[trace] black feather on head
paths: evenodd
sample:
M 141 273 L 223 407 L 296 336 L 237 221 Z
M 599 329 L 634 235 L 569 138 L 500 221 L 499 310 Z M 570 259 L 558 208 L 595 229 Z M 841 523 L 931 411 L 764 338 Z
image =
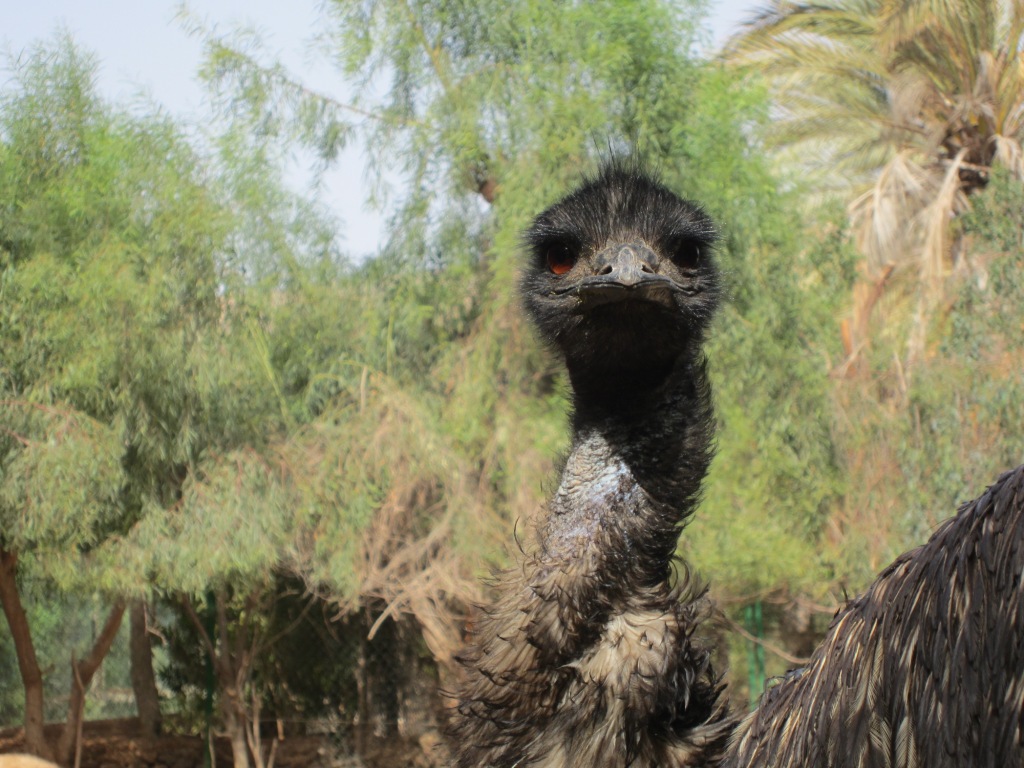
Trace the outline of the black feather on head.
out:
M 715 225 L 699 206 L 679 197 L 636 164 L 620 160 L 609 163 L 577 189 L 538 215 L 524 237 L 530 253 L 520 284 L 525 308 L 543 337 L 564 356 L 573 377 L 615 374 L 641 379 L 662 377 L 681 354 L 699 349 L 720 297 L 720 280 L 712 252 L 716 237 Z

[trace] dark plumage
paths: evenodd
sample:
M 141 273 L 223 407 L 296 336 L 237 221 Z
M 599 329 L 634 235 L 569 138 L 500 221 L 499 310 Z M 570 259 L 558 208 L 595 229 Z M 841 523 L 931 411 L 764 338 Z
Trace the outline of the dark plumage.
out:
M 544 338 L 566 362 L 572 386 L 572 442 L 559 485 L 520 566 L 498 576 L 498 599 L 479 616 L 472 644 L 460 655 L 465 670 L 449 731 L 458 766 L 666 766 L 715 765 L 731 726 L 708 652 L 693 636 L 707 610 L 702 591 L 691 587 L 685 573 L 674 579 L 672 561 L 681 525 L 692 512 L 710 459 L 713 417 L 701 346 L 719 297 L 718 273 L 711 255 L 714 227 L 700 208 L 682 200 L 649 176 L 616 163 L 538 216 L 525 236 L 530 252 L 520 285 L 526 310 Z
M 926 544 L 901 556 L 879 576 L 869 589 L 839 613 L 807 666 L 788 675 L 766 693 L 760 705 L 739 728 L 727 764 L 736 768 L 836 766 L 847 768 L 888 768 L 992 766 L 1024 766 L 1024 592 L 1024 466 L 1002 476 L 980 498 L 962 507 L 957 516 L 944 523 Z

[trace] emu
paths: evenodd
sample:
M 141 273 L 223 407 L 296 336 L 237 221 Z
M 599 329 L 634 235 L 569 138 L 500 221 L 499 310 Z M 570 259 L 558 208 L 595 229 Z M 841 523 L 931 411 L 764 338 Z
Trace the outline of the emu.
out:
M 572 390 L 571 445 L 558 486 L 518 566 L 497 576 L 498 599 L 479 616 L 471 644 L 459 655 L 464 671 L 449 729 L 457 766 L 514 766 L 714 766 L 721 759 L 732 724 L 708 650 L 696 635 L 709 609 L 703 593 L 672 561 L 681 527 L 694 509 L 711 455 L 713 415 L 702 344 L 719 298 L 719 275 L 712 256 L 715 226 L 699 207 L 681 199 L 648 174 L 623 162 L 614 162 L 537 217 L 525 236 L 529 255 L 520 284 L 523 303 L 540 335 L 566 363 Z
M 981 497 L 960 507 L 959 514 L 942 524 L 927 543 L 898 557 L 863 594 L 838 613 L 807 666 L 788 674 L 765 694 L 758 708 L 742 723 L 728 752 L 729 768 L 840 766 L 846 768 L 1024 766 L 1024 466 L 1002 475 Z

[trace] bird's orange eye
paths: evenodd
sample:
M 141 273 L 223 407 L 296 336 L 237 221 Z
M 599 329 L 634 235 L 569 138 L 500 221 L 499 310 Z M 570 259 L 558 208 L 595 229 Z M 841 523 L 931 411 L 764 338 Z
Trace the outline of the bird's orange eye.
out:
M 564 275 L 572 269 L 576 262 L 576 257 L 572 250 L 563 244 L 558 244 L 551 247 L 547 250 L 546 255 L 547 265 L 550 272 L 556 275 Z

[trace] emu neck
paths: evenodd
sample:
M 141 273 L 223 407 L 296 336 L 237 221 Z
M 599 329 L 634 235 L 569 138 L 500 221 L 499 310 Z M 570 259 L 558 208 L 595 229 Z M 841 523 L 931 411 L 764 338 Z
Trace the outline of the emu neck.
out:
M 572 445 L 558 489 L 549 506 L 549 517 L 540 530 L 543 553 L 553 561 L 591 560 L 598 569 L 616 573 L 617 583 L 627 578 L 633 586 L 650 586 L 666 578 L 682 522 L 692 513 L 710 457 L 711 405 L 702 359 L 679 360 L 668 374 L 644 386 L 637 377 L 604 379 L 589 387 L 575 387 Z

